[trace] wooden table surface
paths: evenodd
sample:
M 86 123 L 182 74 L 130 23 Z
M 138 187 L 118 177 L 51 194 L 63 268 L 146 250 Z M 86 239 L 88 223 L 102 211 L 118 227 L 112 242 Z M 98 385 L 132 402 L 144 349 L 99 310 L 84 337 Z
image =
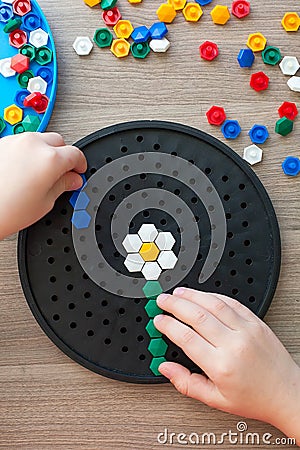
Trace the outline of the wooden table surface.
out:
M 95 48 L 88 58 L 79 58 L 72 49 L 73 40 L 79 35 L 93 35 L 95 29 L 102 25 L 99 11 L 89 9 L 81 1 L 39 0 L 53 30 L 57 47 L 59 66 L 59 85 L 56 106 L 48 130 L 60 132 L 70 143 L 104 126 L 129 120 L 144 119 L 160 119 L 184 123 L 204 130 L 223 140 L 220 130 L 207 125 L 205 112 L 213 104 L 220 104 L 226 109 L 228 116 L 239 120 L 243 130 L 241 136 L 232 143 L 232 148 L 241 156 L 244 146 L 251 144 L 247 132 L 254 123 L 263 123 L 271 129 L 270 138 L 264 146 L 264 161 L 254 169 L 264 184 L 274 204 L 280 224 L 282 239 L 282 267 L 279 285 L 272 305 L 266 317 L 267 322 L 300 365 L 300 296 L 298 289 L 300 270 L 299 260 L 300 244 L 299 190 L 300 178 L 288 178 L 282 173 L 280 165 L 285 156 L 291 154 L 299 157 L 300 121 L 296 121 L 295 130 L 285 139 L 273 132 L 278 107 L 283 100 L 297 101 L 300 94 L 292 93 L 286 85 L 286 79 L 277 67 L 264 66 L 259 56 L 255 63 L 254 70 L 266 70 L 270 77 L 270 88 L 262 93 L 255 93 L 248 85 L 249 71 L 240 69 L 236 61 L 236 54 L 244 46 L 249 33 L 259 31 L 265 34 L 269 43 L 279 47 L 284 55 L 299 55 L 299 32 L 287 34 L 282 28 L 280 22 L 284 12 L 297 10 L 298 2 L 290 0 L 283 2 L 276 0 L 253 1 L 251 17 L 243 21 L 232 18 L 225 27 L 213 25 L 209 15 L 212 5 L 202 8 L 206 11 L 198 24 L 186 23 L 180 13 L 173 24 L 169 26 L 169 36 L 172 46 L 167 54 L 152 54 L 144 61 L 135 60 L 131 57 L 119 61 L 109 51 Z M 0 447 L 4 449 L 16 448 L 45 450 L 50 449 L 150 449 L 164 446 L 157 443 L 157 434 L 167 428 L 171 433 L 214 432 L 218 434 L 236 429 L 237 417 L 213 410 L 198 402 L 181 396 L 169 385 L 152 386 L 127 384 L 107 379 L 88 371 L 68 358 L 45 336 L 29 311 L 19 283 L 16 259 L 16 235 L 0 242 L 0 293 L 1 297 L 0 332 Z M 140 6 L 132 6 L 125 0 L 118 0 L 124 18 L 130 18 L 136 26 L 144 24 L 150 26 L 156 19 L 155 11 L 159 2 L 146 0 Z M 217 42 L 220 48 L 219 58 L 210 64 L 199 59 L 198 44 L 207 39 Z M 249 431 L 273 434 L 274 438 L 283 436 L 269 425 L 247 420 Z M 231 448 L 228 443 L 214 448 Z M 247 448 L 268 448 L 264 444 Z M 292 448 L 281 444 L 277 448 Z M 242 449 L 242 444 L 231 446 Z M 178 443 L 172 448 L 182 448 Z

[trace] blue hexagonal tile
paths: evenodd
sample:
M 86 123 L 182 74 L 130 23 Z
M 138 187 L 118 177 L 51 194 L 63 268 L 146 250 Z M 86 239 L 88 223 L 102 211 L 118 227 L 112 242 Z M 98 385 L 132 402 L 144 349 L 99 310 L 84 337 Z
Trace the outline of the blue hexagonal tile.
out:
M 77 229 L 81 229 L 88 228 L 89 225 L 91 220 L 91 216 L 84 210 L 80 210 L 82 211 L 76 211 L 73 213 L 71 221 L 73 224 Z
M 89 203 L 90 203 L 90 199 L 86 193 L 84 192 L 80 192 L 78 195 L 74 208 L 75 211 L 82 210 L 86 209 Z

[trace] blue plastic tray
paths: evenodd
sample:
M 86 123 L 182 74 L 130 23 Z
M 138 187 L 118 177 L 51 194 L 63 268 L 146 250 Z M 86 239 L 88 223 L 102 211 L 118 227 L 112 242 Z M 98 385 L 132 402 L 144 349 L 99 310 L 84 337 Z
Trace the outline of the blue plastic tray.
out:
M 45 72 L 52 77 L 52 81 L 48 83 L 46 94 L 49 99 L 49 104 L 45 114 L 38 114 L 31 108 L 22 107 L 24 111 L 24 118 L 27 114 L 39 116 L 41 122 L 37 131 L 41 132 L 46 129 L 52 113 L 55 101 L 57 88 L 57 61 L 54 40 L 49 26 L 44 14 L 35 0 L 31 0 L 31 4 L 32 8 L 30 12 L 22 17 L 17 15 L 13 16 L 22 20 L 22 24 L 20 28 L 26 32 L 29 40 L 29 34 L 33 30 L 26 25 L 26 18 L 28 14 L 34 14 L 38 16 L 40 20 L 40 27 L 49 34 L 49 38 L 47 46 L 53 51 L 53 55 L 52 62 L 46 66 L 41 66 L 34 60 L 30 62 L 30 69 L 35 75 L 44 78 Z M 3 117 L 5 108 L 13 104 L 21 107 L 21 104 L 16 101 L 19 91 L 24 91 L 19 84 L 17 80 L 17 75 L 12 77 L 6 78 L 0 74 L 0 117 Z M 0 59 L 11 57 L 19 53 L 18 49 L 9 45 L 9 33 L 5 33 L 3 29 L 6 23 L 0 21 Z M 6 122 L 6 127 L 1 134 L 0 137 L 13 134 L 13 126 Z

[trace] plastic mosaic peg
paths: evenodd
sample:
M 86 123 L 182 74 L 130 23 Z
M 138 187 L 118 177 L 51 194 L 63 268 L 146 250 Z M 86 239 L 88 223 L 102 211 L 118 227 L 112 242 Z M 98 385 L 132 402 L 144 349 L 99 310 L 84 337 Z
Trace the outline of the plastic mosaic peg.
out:
M 264 63 L 266 64 L 273 65 L 273 66 L 277 64 L 281 61 L 282 58 L 281 53 L 279 48 L 272 46 L 268 46 L 263 50 L 262 54 L 262 58 Z
M 269 78 L 265 73 L 261 71 L 262 72 L 257 72 L 252 74 L 250 80 L 250 87 L 256 91 L 262 91 L 267 89 L 269 85 Z
M 200 45 L 199 49 L 200 53 L 200 57 L 205 60 L 210 61 L 214 60 L 218 55 L 219 54 L 218 45 L 213 42 L 209 41 L 205 41 L 204 43 Z
M 49 34 L 42 29 L 40 28 L 30 32 L 29 39 L 29 43 L 33 45 L 33 46 L 37 48 L 48 45 L 47 44 L 49 39 Z
M 26 115 L 22 122 L 22 126 L 23 126 L 25 131 L 30 132 L 36 132 L 38 129 L 40 125 L 40 120 L 38 116 L 29 114 L 27 115 Z
M 23 56 L 27 56 L 30 60 L 30 61 L 34 60 L 36 52 L 36 51 L 35 47 L 30 44 L 25 44 L 19 49 L 19 53 L 23 55 Z
M 126 260 L 125 258 L 124 264 L 129 272 L 139 272 L 141 271 L 143 267 L 145 262 L 142 257 L 139 253 L 133 253 L 135 254 L 131 254 L 127 255 Z
M 275 128 L 275 132 L 281 135 L 281 136 L 285 136 L 292 132 L 293 128 L 294 122 L 286 117 L 281 117 L 276 123 Z
M 14 104 L 12 104 L 4 109 L 4 120 L 11 125 L 14 125 L 19 122 L 22 121 L 23 115 L 23 110 L 16 105 Z
M 30 107 L 39 114 L 44 114 L 47 109 L 49 102 L 49 98 L 44 94 L 39 93 L 41 92 L 34 92 L 24 98 L 23 105 L 26 107 Z
M 138 232 L 139 237 L 141 238 L 142 242 L 151 242 L 155 241 L 155 240 L 158 235 L 158 231 L 154 224 L 143 224 L 140 228 Z
M 25 31 L 18 29 L 16 29 L 9 34 L 9 42 L 11 46 L 16 48 L 18 49 L 22 47 L 23 45 L 27 43 L 27 34 Z
M 139 236 L 136 234 L 128 234 L 123 241 L 122 244 L 127 253 L 134 253 L 139 252 L 139 251 L 141 248 L 143 243 Z
M 228 21 L 230 18 L 230 13 L 228 7 L 223 5 L 216 5 L 210 13 L 212 19 L 215 24 L 221 25 L 225 25 Z
M 199 4 L 197 3 L 189 3 L 191 2 L 187 3 L 183 10 L 183 14 L 186 21 L 195 22 L 199 21 L 199 20 L 203 14 L 203 12 Z
M 252 142 L 256 144 L 262 144 L 268 139 L 269 135 L 269 134 L 268 130 L 266 126 L 262 125 L 255 124 L 249 131 L 248 134 Z
M 102 0 L 101 2 L 101 6 L 102 10 L 107 11 L 105 10 L 110 10 L 115 7 L 116 3 L 117 5 L 117 0 Z
M 171 44 L 168 39 L 164 37 L 165 38 L 159 39 L 152 39 L 149 43 L 149 45 L 151 49 L 153 52 L 162 53 L 166 52 L 169 48 L 170 48 Z
M 117 7 L 113 7 L 113 8 L 108 10 L 104 10 L 102 14 L 102 18 L 104 22 L 107 26 L 112 26 L 112 27 L 116 25 L 118 21 L 122 18 L 121 14 L 118 8 Z
M 13 3 L 13 10 L 15 14 L 20 16 L 24 16 L 31 11 L 31 4 L 30 0 L 15 0 Z
M 197 3 L 201 6 L 205 6 L 211 3 L 213 1 L 211 0 L 196 0 Z
M 210 125 L 221 126 L 222 124 L 226 119 L 226 114 L 224 108 L 217 106 L 213 105 L 206 113 L 207 119 Z
M 226 139 L 235 139 L 239 136 L 241 132 L 241 128 L 237 120 L 226 120 L 223 124 L 221 130 L 223 134 Z
M 150 27 L 149 32 L 150 30 L 151 39 L 162 39 L 168 32 L 168 30 L 166 26 L 163 22 L 156 22 Z
M 251 68 L 254 62 L 255 58 L 255 56 L 253 52 L 250 48 L 246 49 L 241 49 L 237 57 L 237 60 L 241 68 Z
M 139 254 L 140 254 L 144 261 L 156 261 L 158 256 L 160 252 L 159 248 L 157 246 L 154 242 L 150 242 L 148 243 L 143 243 L 141 249 L 139 250 Z
M 155 281 L 150 281 L 144 284 L 143 290 L 144 294 L 148 299 L 155 298 L 163 292 L 163 291 L 159 282 Z
M 293 56 L 285 56 L 280 63 L 279 66 L 283 74 L 286 75 L 292 76 L 296 74 L 300 67 L 300 66 L 299 62 L 297 58 Z
M 258 145 L 253 144 L 249 146 L 244 148 L 243 157 L 243 159 L 249 163 L 251 165 L 257 164 L 257 163 L 261 162 L 263 154 L 262 149 L 257 146 Z
M 247 46 L 254 52 L 256 52 L 263 51 L 266 46 L 267 40 L 264 35 L 258 32 L 256 33 L 249 34 L 247 41 Z
M 90 7 L 93 7 L 101 3 L 99 2 L 102 0 L 84 0 L 84 3 Z
M 150 369 L 153 373 L 153 374 L 157 376 L 161 375 L 158 369 L 161 363 L 166 362 L 166 359 L 163 357 L 155 357 L 157 358 L 153 358 L 150 365 Z
M 93 39 L 97 46 L 101 48 L 110 47 L 113 40 L 113 36 L 109 29 L 105 28 L 100 28 L 95 31 Z
M 177 11 L 183 10 L 187 2 L 187 0 L 186 0 L 168 0 L 168 4 L 172 5 L 176 12 Z M 199 3 L 198 1 L 197 3 Z
M 157 260 L 158 263 L 163 270 L 167 270 L 174 269 L 175 266 L 178 260 L 178 259 L 174 252 L 172 250 L 170 251 L 164 251 L 160 252 L 160 253 Z
M 11 68 L 11 64 L 12 58 L 5 58 L 0 60 L 0 73 L 3 77 L 7 78 L 15 76 L 16 72 L 16 71 Z
M 167 250 L 172 250 L 173 247 L 175 243 L 175 240 L 171 232 L 159 232 L 159 233 L 155 241 L 155 243 L 159 249 L 160 251 Z
M 291 120 L 294 120 L 298 114 L 298 110 L 296 104 L 292 102 L 288 102 L 286 101 L 282 103 L 282 104 L 278 109 L 279 116 L 282 117 L 286 117 Z
M 286 157 L 282 164 L 282 168 L 284 173 L 289 176 L 297 176 L 300 172 L 300 159 L 296 157 L 291 156 L 287 156 L 289 157 Z
M 119 20 L 115 26 L 114 27 L 114 31 L 117 37 L 117 38 L 121 38 L 128 39 L 133 31 L 133 27 L 130 21 L 128 20 Z
M 73 44 L 73 48 L 78 55 L 81 56 L 86 56 L 90 54 L 93 48 L 93 44 L 88 36 L 80 36 L 76 38 Z
M 176 16 L 176 11 L 172 5 L 170 4 L 161 4 L 157 10 L 156 12 L 159 20 L 162 22 L 167 23 L 172 23 L 174 20 Z
M 286 32 L 294 32 L 298 31 L 300 24 L 300 19 L 299 15 L 295 12 L 289 12 L 285 13 L 283 18 L 281 22 L 282 25 Z
M 154 325 L 154 323 L 153 319 L 150 319 L 148 323 L 145 328 L 151 339 L 152 338 L 158 338 L 162 337 L 162 333 L 158 331 Z
M 140 43 L 145 42 L 151 37 L 151 33 L 149 29 L 145 26 L 139 26 L 141 27 L 136 27 L 131 34 L 131 37 L 135 43 Z
M 118 58 L 122 58 L 128 56 L 130 50 L 130 46 L 129 42 L 124 39 L 115 39 L 113 41 L 110 49 L 113 54 Z
M 292 76 L 287 82 L 288 87 L 293 91 L 296 92 L 300 92 L 300 77 L 296 76 Z
M 162 310 L 158 307 L 155 299 L 150 299 L 145 306 L 145 310 L 148 316 L 151 318 L 155 317 L 157 315 L 162 313 Z
M 231 10 L 232 14 L 239 19 L 240 19 L 244 18 L 250 14 L 250 3 L 246 0 L 236 0 L 232 2 Z
M 89 224 L 90 224 L 91 218 L 89 214 L 84 210 L 80 210 L 82 211 L 75 211 L 72 216 L 71 220 L 76 229 L 83 229 L 88 228 Z
M 161 268 L 157 262 L 146 262 L 143 267 L 141 271 L 144 277 L 147 281 L 150 280 L 158 280 L 162 272 L 162 270 Z
M 42 94 L 46 94 L 47 88 L 47 82 L 42 78 L 38 76 L 39 77 L 34 77 L 29 79 L 28 83 L 27 88 L 30 93 L 36 92 L 40 92 Z
M 167 348 L 168 347 L 165 341 L 161 338 L 155 338 L 150 340 L 150 343 L 148 347 L 149 352 L 155 357 L 161 357 L 165 355 Z

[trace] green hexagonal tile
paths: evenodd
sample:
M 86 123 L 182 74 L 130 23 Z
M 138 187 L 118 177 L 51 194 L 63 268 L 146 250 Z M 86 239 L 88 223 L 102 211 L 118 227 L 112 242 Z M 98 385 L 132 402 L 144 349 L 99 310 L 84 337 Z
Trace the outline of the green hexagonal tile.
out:
M 17 75 L 17 80 L 20 86 L 25 89 L 27 88 L 29 80 L 34 77 L 33 71 L 29 70 Z
M 151 299 L 155 298 L 163 292 L 163 291 L 159 282 L 157 281 L 147 281 L 144 286 L 143 289 L 144 295 L 145 293 L 146 298 Z
M 36 132 L 41 122 L 38 116 L 31 115 L 27 115 L 22 122 L 23 128 L 24 126 L 25 131 L 30 132 Z
M 161 338 L 156 338 L 151 340 L 149 345 L 148 348 L 149 352 L 155 357 L 157 357 L 164 356 L 166 352 L 168 346 L 165 341 Z
M 45 46 L 39 47 L 41 48 L 36 49 L 35 59 L 38 64 L 42 66 L 49 64 L 52 60 L 53 56 L 53 54 L 52 50 Z
M 136 58 L 145 59 L 147 56 L 150 52 L 150 48 L 147 42 L 143 42 L 137 43 L 138 42 L 133 42 L 131 45 L 131 49 L 132 55 Z
M 13 127 L 13 134 L 20 134 L 25 132 L 25 129 L 22 123 L 23 122 L 19 123 L 14 126 Z
M 19 49 L 19 53 L 30 58 L 31 62 L 35 57 L 36 51 L 35 52 L 35 47 L 34 47 L 30 44 L 25 44 Z
M 158 370 L 158 366 L 159 367 L 161 363 L 166 362 L 166 359 L 164 357 L 161 357 L 157 358 L 153 358 L 149 366 L 151 371 L 157 376 L 161 376 L 161 374 Z
M 150 318 L 152 318 L 159 314 L 160 314 L 163 312 L 158 306 L 156 302 L 156 300 L 152 299 L 153 300 L 149 300 L 145 306 L 146 313 L 147 313 Z
M 0 119 L 0 134 L 3 132 L 6 127 L 6 124 L 3 118 L 1 116 Z
M 283 136 L 285 136 L 290 133 L 293 129 L 293 121 L 292 121 L 286 117 L 281 117 L 276 123 L 275 128 L 275 132 Z
M 107 10 L 111 9 L 116 5 L 117 1 L 118 0 L 102 0 L 100 5 L 103 10 Z
M 262 53 L 262 57 L 263 61 L 265 64 L 274 65 L 278 64 L 282 58 L 281 53 L 279 48 L 272 46 L 267 46 Z
M 158 338 L 162 336 L 162 334 L 158 331 L 154 325 L 154 321 L 151 319 L 148 323 L 146 327 L 146 330 L 150 337 L 153 338 Z
M 111 32 L 110 32 L 108 28 L 100 28 L 95 31 L 93 40 L 97 45 L 97 46 L 101 48 L 110 47 L 111 44 L 113 40 L 113 36 Z

